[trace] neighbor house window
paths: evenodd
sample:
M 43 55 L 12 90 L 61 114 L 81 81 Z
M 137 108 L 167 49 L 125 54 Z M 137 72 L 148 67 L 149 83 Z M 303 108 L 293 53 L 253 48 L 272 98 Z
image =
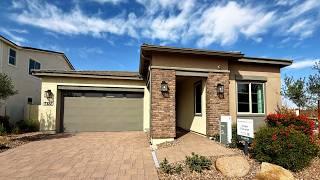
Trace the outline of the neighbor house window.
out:
M 264 85 L 263 83 L 253 82 L 239 82 L 237 83 L 238 105 L 238 112 L 241 113 L 264 113 Z
M 9 51 L 9 57 L 8 61 L 10 65 L 14 65 L 15 67 L 16 63 L 16 51 L 10 48 Z
M 195 104 L 194 102 L 195 108 L 195 114 L 197 115 L 201 115 L 202 111 L 202 102 L 201 98 L 202 92 L 202 84 L 201 82 L 197 82 L 195 85 L 194 90 Z
M 32 72 L 32 70 L 35 70 L 40 69 L 41 65 L 40 63 L 34 60 L 30 59 L 29 62 L 29 74 L 33 73 Z

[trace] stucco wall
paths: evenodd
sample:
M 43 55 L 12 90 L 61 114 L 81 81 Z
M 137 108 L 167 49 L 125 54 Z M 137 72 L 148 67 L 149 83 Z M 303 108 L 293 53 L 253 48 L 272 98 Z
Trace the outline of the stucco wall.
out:
M 177 126 L 182 128 L 186 130 L 190 130 L 198 133 L 206 135 L 206 79 L 204 78 L 186 77 L 182 79 L 178 78 L 177 83 L 177 94 L 176 92 L 177 98 L 177 108 Z M 203 82 L 202 83 L 202 93 L 201 97 L 202 101 L 202 114 L 200 115 L 195 115 L 194 112 L 194 96 L 195 98 L 194 91 L 194 83 L 198 82 L 199 81 Z
M 233 122 L 236 122 L 237 116 L 237 100 L 236 83 L 235 76 L 237 75 L 257 77 L 265 77 L 267 81 L 265 83 L 265 114 L 269 113 L 274 112 L 277 107 L 277 105 L 281 105 L 281 93 L 280 95 L 281 86 L 280 67 L 273 65 L 258 65 L 246 63 L 247 64 L 233 63 L 229 63 L 230 75 L 230 86 L 229 90 L 230 106 L 230 113 L 232 117 Z M 241 114 L 242 118 L 246 118 L 250 117 L 255 120 L 255 127 L 261 126 L 263 123 L 264 115 L 260 116 L 254 115 L 242 115 Z
M 59 92 L 57 88 L 59 85 L 70 86 L 84 86 L 107 87 L 111 87 L 134 88 L 144 88 L 144 113 L 143 118 L 144 116 L 143 122 L 144 130 L 148 130 L 150 126 L 149 116 L 150 100 L 149 96 L 150 96 L 149 92 L 146 87 L 144 81 L 130 80 L 119 80 L 105 79 L 83 78 L 51 77 L 42 77 L 42 84 L 41 97 L 41 104 L 39 108 L 39 117 L 41 130 L 52 131 L 59 130 L 60 114 L 60 96 Z M 45 106 L 44 103 L 46 100 L 44 97 L 44 92 L 47 90 L 51 90 L 54 95 L 54 101 L 53 106 Z
M 0 52 L 1 58 L 0 57 L 2 67 L 0 72 L 4 73 L 8 75 L 12 78 L 15 88 L 19 93 L 7 99 L 5 107 L 7 116 L 8 114 L 13 122 L 14 121 L 22 120 L 24 117 L 24 108 L 27 103 L 27 98 L 30 97 L 33 99 L 33 104 L 40 104 L 40 93 L 41 83 L 40 79 L 36 77 L 29 74 L 29 60 L 32 59 L 40 63 L 41 63 L 41 69 L 55 69 L 66 70 L 71 69 L 67 63 L 64 59 L 62 55 L 55 54 L 43 52 L 34 51 L 30 50 L 18 49 L 12 47 L 7 44 L 2 42 L 2 47 Z M 8 62 L 8 56 L 10 47 L 16 51 L 16 66 L 10 65 Z M 4 112 L 4 105 L 2 108 L 2 115 Z
M 210 69 L 216 69 L 227 70 L 228 68 L 228 61 L 225 59 L 216 57 L 216 58 L 205 56 L 185 55 L 173 54 L 175 55 L 163 53 L 161 54 L 154 54 L 152 58 L 152 66 L 161 66 L 172 67 L 189 68 Z

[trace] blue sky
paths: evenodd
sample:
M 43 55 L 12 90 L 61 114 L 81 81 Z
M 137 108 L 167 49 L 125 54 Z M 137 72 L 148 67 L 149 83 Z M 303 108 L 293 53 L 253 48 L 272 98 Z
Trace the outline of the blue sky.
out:
M 320 25 L 320 0 L 261 0 L 257 1 L 249 0 L 228 1 L 190 0 L 68 0 L 45 1 L 37 0 L 19 1 L 0 0 L 0 34 L 21 45 L 65 52 L 77 70 L 120 70 L 137 71 L 139 60 L 139 48 L 142 43 L 173 46 L 233 51 L 240 51 L 249 56 L 276 58 L 289 58 L 295 61 L 293 66 L 283 69 L 281 73 L 300 77 L 313 73 L 311 66 L 320 56 Z

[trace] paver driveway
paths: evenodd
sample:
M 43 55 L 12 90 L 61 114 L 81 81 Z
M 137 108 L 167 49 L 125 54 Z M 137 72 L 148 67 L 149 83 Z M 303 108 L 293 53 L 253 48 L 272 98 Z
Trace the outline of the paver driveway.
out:
M 146 135 L 142 132 L 101 132 L 97 133 L 81 133 L 65 137 L 38 141 L 29 143 L 7 151 L 0 154 L 0 179 L 91 179 L 158 179 L 156 170 L 152 158 Z

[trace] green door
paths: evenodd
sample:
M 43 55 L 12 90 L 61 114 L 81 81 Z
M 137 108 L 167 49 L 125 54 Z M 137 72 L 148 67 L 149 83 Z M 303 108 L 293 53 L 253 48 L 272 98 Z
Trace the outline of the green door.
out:
M 104 97 L 87 97 L 84 96 L 80 97 L 64 97 L 64 110 L 63 125 L 65 132 L 79 132 L 102 131 L 139 131 L 143 130 L 143 97 Z

